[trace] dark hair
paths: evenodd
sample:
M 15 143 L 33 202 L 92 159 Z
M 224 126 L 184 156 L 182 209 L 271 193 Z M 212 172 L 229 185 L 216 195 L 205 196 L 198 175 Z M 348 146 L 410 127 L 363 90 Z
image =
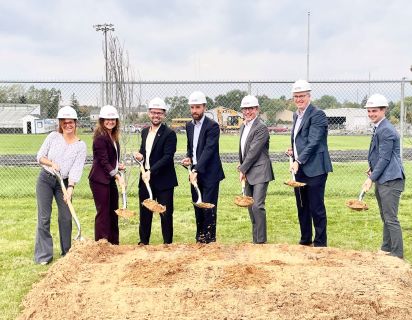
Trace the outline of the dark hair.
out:
M 95 139 L 99 136 L 104 135 L 110 135 L 113 141 L 119 142 L 119 138 L 120 132 L 119 127 L 120 129 L 120 123 L 119 119 L 116 119 L 116 124 L 114 128 L 112 129 L 111 134 L 106 130 L 104 126 L 104 121 L 107 119 L 99 118 L 99 120 L 94 131 L 94 134 L 93 139 Z
M 75 119 L 58 119 L 59 121 L 59 123 L 57 131 L 62 134 L 63 132 L 63 124 L 65 120 L 73 120 L 75 123 L 75 128 L 74 133 L 76 136 L 77 126 L 77 120 Z

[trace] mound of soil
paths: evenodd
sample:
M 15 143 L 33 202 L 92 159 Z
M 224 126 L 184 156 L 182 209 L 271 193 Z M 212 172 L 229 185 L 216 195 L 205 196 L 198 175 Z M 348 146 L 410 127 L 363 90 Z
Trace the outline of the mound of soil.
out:
M 222 319 L 412 319 L 412 272 L 409 264 L 397 258 L 372 253 L 326 248 L 316 248 L 279 244 L 254 245 L 250 244 L 232 245 L 209 244 L 204 245 L 113 246 L 105 241 L 85 241 L 76 243 L 67 255 L 52 265 L 43 279 L 35 285 L 23 301 L 24 310 L 18 319 Z

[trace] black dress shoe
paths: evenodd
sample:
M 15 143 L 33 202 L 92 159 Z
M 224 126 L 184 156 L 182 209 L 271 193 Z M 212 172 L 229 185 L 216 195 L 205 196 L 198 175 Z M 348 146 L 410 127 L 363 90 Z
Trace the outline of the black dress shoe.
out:
M 306 242 L 300 241 L 299 244 L 305 246 L 313 246 L 313 242 Z

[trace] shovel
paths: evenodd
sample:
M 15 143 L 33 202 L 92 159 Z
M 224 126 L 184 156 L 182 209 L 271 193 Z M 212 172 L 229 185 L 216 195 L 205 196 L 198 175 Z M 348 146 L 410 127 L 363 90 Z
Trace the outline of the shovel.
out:
M 295 175 L 292 169 L 291 174 L 291 180 L 285 181 L 284 184 L 295 188 L 298 187 L 302 187 L 306 185 L 306 183 L 301 182 L 297 182 L 295 178 Z M 289 157 L 289 163 L 291 167 L 293 163 L 293 161 L 292 156 L 288 155 Z
M 252 197 L 248 196 L 245 195 L 245 189 L 246 179 L 242 179 L 241 181 L 242 191 L 242 195 L 240 196 L 236 196 L 234 202 L 237 205 L 241 207 L 248 207 L 254 204 L 254 200 Z
M 362 189 L 359 195 L 358 199 L 350 199 L 346 201 L 346 206 L 351 209 L 357 211 L 368 210 L 368 207 L 366 203 L 362 201 L 364 197 L 366 193 L 367 192 L 363 189 Z
M 192 203 L 195 205 L 195 206 L 204 209 L 210 209 L 215 207 L 215 205 L 211 203 L 207 203 L 202 201 L 202 198 L 200 190 L 198 186 L 197 181 L 190 181 L 191 183 L 194 187 L 197 193 L 198 197 L 197 201 Z M 189 175 L 189 180 L 190 178 L 191 170 L 191 166 L 190 164 L 187 168 Z M 183 167 L 184 167 L 186 168 L 187 167 L 183 165 Z
M 84 239 L 81 235 L 81 227 L 80 222 L 76 214 L 73 206 L 70 199 L 67 196 L 67 190 L 63 180 L 59 171 L 53 170 L 54 173 L 56 177 L 59 182 L 64 195 L 67 199 L 67 204 L 72 217 L 76 225 L 78 231 L 76 237 L 73 239 L 83 241 Z
M 153 195 L 149 182 L 145 181 L 144 182 L 144 183 L 146 187 L 149 194 L 149 198 L 143 201 L 142 204 L 148 209 L 153 212 L 157 212 L 160 214 L 164 213 L 166 211 L 166 207 L 165 206 L 160 204 L 155 200 L 153 199 Z M 145 169 L 143 163 L 135 158 L 136 162 L 139 164 L 142 174 L 145 173 Z
M 116 210 L 115 211 L 117 215 L 122 217 L 125 218 L 129 218 L 135 215 L 135 212 L 127 209 L 127 201 L 126 186 L 124 185 L 121 186 L 122 194 L 122 208 L 120 208 Z M 119 174 L 123 176 L 123 173 L 119 172 Z

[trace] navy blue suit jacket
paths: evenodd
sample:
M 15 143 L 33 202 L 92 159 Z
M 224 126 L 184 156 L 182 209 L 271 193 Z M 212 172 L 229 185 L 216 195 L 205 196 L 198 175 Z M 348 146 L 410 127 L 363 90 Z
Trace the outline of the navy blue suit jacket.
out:
M 152 189 L 160 191 L 170 189 L 178 185 L 173 159 L 176 151 L 177 138 L 176 133 L 164 124 L 161 124 L 156 134 L 150 155 L 149 164 L 150 162 L 150 185 Z M 142 141 L 139 152 L 144 156 L 146 155 L 146 142 L 149 128 L 144 128 L 141 133 Z M 141 178 L 139 182 L 139 187 L 144 186 L 144 184 Z
M 218 124 L 213 120 L 205 116 L 200 133 L 196 151 L 197 163 L 195 168 L 198 172 L 198 180 L 201 185 L 212 185 L 224 179 L 225 178 L 219 153 L 219 143 L 220 129 Z M 189 121 L 186 125 L 187 143 L 187 157 L 192 158 L 194 127 L 193 121 Z
M 369 149 L 368 160 L 371 171 L 370 177 L 372 181 L 376 181 L 381 184 L 391 180 L 400 179 L 405 179 L 404 170 L 400 158 L 400 139 L 398 134 L 392 124 L 385 117 L 377 128 Z
M 298 160 L 300 163 L 300 168 L 306 176 L 313 177 L 332 172 L 332 165 L 327 145 L 328 125 L 327 117 L 323 111 L 310 104 L 306 109 L 295 139 L 298 156 Z M 294 141 L 294 130 L 298 114 L 294 113 L 293 118 L 293 125 L 291 135 L 291 144 L 293 149 Z

